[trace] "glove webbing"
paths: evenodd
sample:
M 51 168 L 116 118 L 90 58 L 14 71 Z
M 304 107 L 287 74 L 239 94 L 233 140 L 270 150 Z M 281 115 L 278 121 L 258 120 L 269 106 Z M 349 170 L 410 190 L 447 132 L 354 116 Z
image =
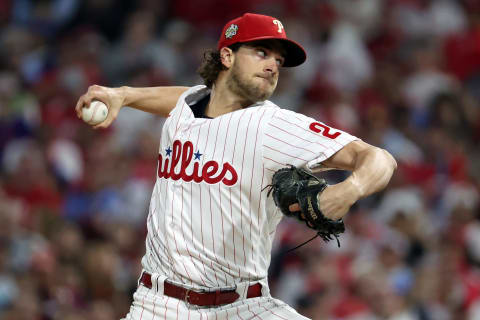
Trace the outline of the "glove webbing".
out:
M 288 250 L 287 253 L 297 249 L 305 245 L 314 239 L 318 237 L 320 237 L 326 242 L 330 241 L 332 239 L 331 235 L 327 234 L 323 234 L 322 232 L 317 232 L 317 234 L 308 240 L 291 249 Z M 295 216 L 307 224 L 307 225 L 313 229 L 314 229 L 314 226 L 304 217 L 302 217 L 302 214 Z M 273 190 L 273 184 L 270 184 L 265 186 L 262 190 L 262 193 L 265 189 L 269 188 L 268 193 L 267 191 L 267 196 L 268 198 Z M 303 174 L 305 174 L 315 179 L 319 179 L 316 176 L 309 172 L 303 170 Z M 340 249 L 340 241 L 337 234 L 333 232 L 333 235 L 337 241 L 337 245 Z M 296 167 L 290 164 L 291 169 L 295 169 Z
M 305 245 L 310 242 L 316 238 L 320 236 L 325 242 L 332 240 L 332 238 L 327 235 L 324 235 L 319 232 L 315 235 L 315 236 L 291 249 L 290 249 L 286 252 L 288 253 L 297 249 Z M 261 191 L 263 192 L 265 189 L 269 188 L 268 192 L 267 193 L 267 197 L 270 196 L 271 193 L 273 189 L 273 184 L 268 184 L 270 185 L 266 185 Z M 333 234 L 337 242 L 337 245 L 340 249 L 340 242 L 337 234 Z M 311 175 L 314 177 L 316 176 Z M 306 221 L 306 220 L 307 219 L 303 220 Z

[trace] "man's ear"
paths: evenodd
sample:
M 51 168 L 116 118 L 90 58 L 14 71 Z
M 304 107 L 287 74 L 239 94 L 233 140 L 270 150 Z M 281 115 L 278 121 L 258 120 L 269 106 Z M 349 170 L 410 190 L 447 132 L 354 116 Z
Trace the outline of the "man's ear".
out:
M 220 51 L 220 58 L 223 65 L 228 69 L 232 66 L 235 58 L 233 50 L 227 47 L 223 47 Z

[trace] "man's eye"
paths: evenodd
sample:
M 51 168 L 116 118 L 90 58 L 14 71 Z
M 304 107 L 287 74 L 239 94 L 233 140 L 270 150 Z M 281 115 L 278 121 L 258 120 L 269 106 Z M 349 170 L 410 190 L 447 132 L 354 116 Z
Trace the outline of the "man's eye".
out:
M 284 60 L 282 59 L 276 59 L 276 62 L 278 66 L 282 66 L 284 62 Z
M 265 57 L 266 56 L 266 52 L 264 50 L 260 49 L 258 49 L 257 52 L 260 56 Z

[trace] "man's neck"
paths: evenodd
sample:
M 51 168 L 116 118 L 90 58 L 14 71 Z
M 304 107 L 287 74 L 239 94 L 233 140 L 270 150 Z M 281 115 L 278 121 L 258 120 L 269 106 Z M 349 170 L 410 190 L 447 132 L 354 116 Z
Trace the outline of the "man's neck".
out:
M 205 115 L 212 118 L 247 107 L 253 103 L 241 98 L 237 95 L 233 93 L 229 90 L 224 82 L 217 82 L 213 87 L 211 92 L 210 99 L 209 103 L 205 111 Z

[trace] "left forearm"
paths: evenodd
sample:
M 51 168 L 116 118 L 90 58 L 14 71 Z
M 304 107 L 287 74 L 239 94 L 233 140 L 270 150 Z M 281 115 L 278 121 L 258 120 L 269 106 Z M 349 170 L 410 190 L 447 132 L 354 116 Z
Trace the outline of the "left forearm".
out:
M 342 182 L 328 186 L 323 192 L 319 193 L 317 197 L 322 212 L 327 218 L 336 219 L 342 218 L 349 211 L 351 206 L 358 200 L 381 190 L 388 184 L 397 165 L 393 157 L 386 151 L 368 144 L 360 140 L 356 140 L 348 144 L 342 149 L 328 159 L 322 162 L 323 167 L 334 168 L 351 171 L 352 173 L 347 179 Z
M 388 183 L 396 167 L 396 163 L 392 156 L 384 150 L 374 147 L 369 147 L 355 153 L 350 162 L 352 173 L 347 179 L 340 183 L 329 186 L 322 192 L 318 194 L 318 200 L 322 213 L 328 218 L 335 220 L 342 218 L 350 209 L 351 206 L 358 200 L 383 189 Z

